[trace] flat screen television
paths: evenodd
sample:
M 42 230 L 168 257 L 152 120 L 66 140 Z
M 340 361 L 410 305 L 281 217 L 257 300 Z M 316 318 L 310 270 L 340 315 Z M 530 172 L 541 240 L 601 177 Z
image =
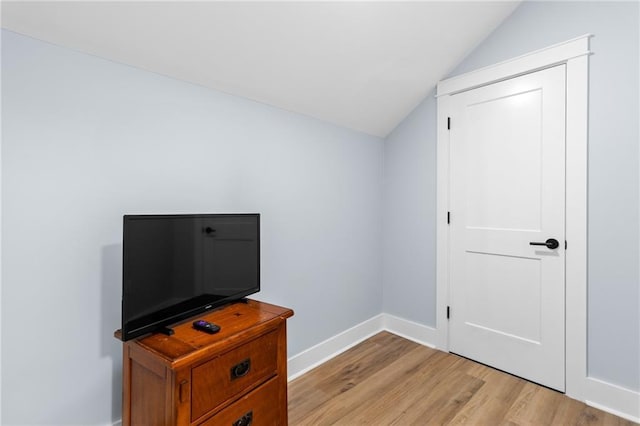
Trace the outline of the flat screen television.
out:
M 181 214 L 177 215 L 125 215 L 123 225 L 122 340 L 127 340 L 152 332 L 166 330 L 166 326 L 205 311 L 243 298 L 260 290 L 260 214 Z

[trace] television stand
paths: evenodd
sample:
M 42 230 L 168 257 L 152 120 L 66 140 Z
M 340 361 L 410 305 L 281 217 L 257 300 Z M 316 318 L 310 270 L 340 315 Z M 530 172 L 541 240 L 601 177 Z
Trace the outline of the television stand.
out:
M 169 336 L 173 335 L 175 332 L 173 329 L 165 326 L 161 326 L 154 329 L 154 333 L 160 333 Z
M 287 425 L 287 380 L 286 319 L 293 315 L 293 311 L 289 309 L 248 299 L 245 303 L 233 303 L 220 309 L 197 315 L 173 326 L 174 335 L 157 333 L 123 342 L 123 405 L 122 426 L 141 425 L 204 426 L 227 425 Z M 194 329 L 191 322 L 196 319 L 201 319 L 220 325 L 222 329 L 216 334 L 207 334 Z M 122 338 L 119 329 L 114 336 Z

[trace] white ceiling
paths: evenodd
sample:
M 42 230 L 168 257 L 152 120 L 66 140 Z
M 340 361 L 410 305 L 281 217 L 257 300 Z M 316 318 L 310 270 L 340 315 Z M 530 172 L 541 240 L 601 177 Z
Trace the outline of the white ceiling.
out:
M 175 78 L 244 97 L 374 135 L 384 137 L 420 102 L 435 85 L 516 8 L 519 2 L 456 2 L 264 2 L 159 1 L 117 2 L 80 1 L 14 2 L 2 1 L 2 27 L 32 37 Z

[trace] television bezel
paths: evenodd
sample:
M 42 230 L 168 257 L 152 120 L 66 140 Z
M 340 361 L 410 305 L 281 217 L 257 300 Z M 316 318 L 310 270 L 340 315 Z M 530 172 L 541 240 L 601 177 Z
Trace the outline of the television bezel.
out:
M 147 334 L 163 331 L 167 326 L 175 324 L 185 319 L 210 310 L 216 309 L 222 306 L 242 300 L 247 296 L 259 292 L 261 288 L 260 275 L 261 248 L 260 213 L 196 213 L 194 214 L 131 214 L 123 215 L 123 242 L 122 267 L 121 330 L 122 341 L 127 341 Z M 223 298 L 214 302 L 209 302 L 193 308 L 182 311 L 176 314 L 170 315 L 131 330 L 130 327 L 130 322 L 125 322 L 124 314 L 126 274 L 126 256 L 125 235 L 127 222 L 134 220 L 147 219 L 180 218 L 191 218 L 196 219 L 205 218 L 221 218 L 224 217 L 255 217 L 257 220 L 257 268 L 256 287 L 251 288 Z M 172 308 L 170 306 L 164 309 Z

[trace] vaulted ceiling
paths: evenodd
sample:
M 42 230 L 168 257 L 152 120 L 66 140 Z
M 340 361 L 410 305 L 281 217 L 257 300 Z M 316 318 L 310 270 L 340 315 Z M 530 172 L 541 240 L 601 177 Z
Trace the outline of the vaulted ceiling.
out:
M 384 2 L 372 1 L 342 2 L 280 2 L 140 1 L 130 2 L 76 1 L 64 2 L 2 1 L 2 28 L 125 64 L 282 108 L 373 135 L 384 137 L 427 95 L 430 90 L 517 7 L 518 1 L 471 1 Z

